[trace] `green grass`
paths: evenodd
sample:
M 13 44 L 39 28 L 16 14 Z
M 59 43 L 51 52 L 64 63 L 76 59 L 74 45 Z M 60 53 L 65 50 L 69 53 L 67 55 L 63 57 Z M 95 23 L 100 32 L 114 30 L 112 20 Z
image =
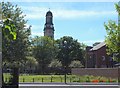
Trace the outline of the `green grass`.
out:
M 52 82 L 59 82 L 60 81 L 60 77 L 64 78 L 62 77 L 64 76 L 60 76 L 54 75 L 55 76 L 47 75 L 28 75 L 30 76 L 26 75 L 22 75 L 19 77 L 19 81 L 22 82 L 23 82 L 23 78 L 24 80 L 24 82 L 33 82 L 34 79 L 34 82 L 51 82 L 51 78 L 52 80 Z
M 20 74 L 19 77 L 19 82 L 64 82 L 64 75 L 32 75 L 24 74 Z M 105 78 L 106 77 L 95 76 L 97 77 L 93 76 L 87 76 L 89 75 L 81 76 L 71 75 L 67 75 L 67 82 L 91 82 L 93 80 L 102 80 L 109 81 L 109 79 L 113 80 L 114 82 L 118 82 L 117 79 Z M 6 80 L 10 78 L 10 74 L 6 74 L 5 72 L 4 76 L 4 80 L 7 82 L 10 80 Z

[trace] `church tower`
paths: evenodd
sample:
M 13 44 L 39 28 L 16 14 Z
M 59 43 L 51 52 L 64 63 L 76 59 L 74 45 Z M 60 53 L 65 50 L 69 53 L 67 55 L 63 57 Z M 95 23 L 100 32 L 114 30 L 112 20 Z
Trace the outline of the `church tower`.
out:
M 46 36 L 50 37 L 54 39 L 54 31 L 53 20 L 53 16 L 51 11 L 49 10 L 46 14 L 46 22 L 44 26 L 44 36 Z

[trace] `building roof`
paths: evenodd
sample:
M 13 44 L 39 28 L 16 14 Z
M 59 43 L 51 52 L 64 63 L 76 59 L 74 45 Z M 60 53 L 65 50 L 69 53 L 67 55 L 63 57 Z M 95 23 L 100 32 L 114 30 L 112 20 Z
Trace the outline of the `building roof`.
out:
M 90 50 L 90 51 L 95 50 L 97 50 L 101 48 L 106 45 L 105 42 L 101 42 L 101 43 L 95 46 L 91 49 Z
M 51 11 L 49 10 L 46 14 L 46 16 L 53 16 Z

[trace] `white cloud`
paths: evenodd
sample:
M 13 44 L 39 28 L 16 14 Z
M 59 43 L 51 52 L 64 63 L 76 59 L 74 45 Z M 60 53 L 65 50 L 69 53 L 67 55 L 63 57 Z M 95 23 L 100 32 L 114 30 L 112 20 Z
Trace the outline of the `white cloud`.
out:
M 32 36 L 43 36 L 44 35 L 43 30 L 43 28 L 39 25 L 32 25 L 31 28 L 31 32 Z M 26 24 L 27 28 L 29 25 Z
M 31 29 L 32 31 L 31 32 L 32 36 L 43 36 L 44 35 L 43 30 L 43 28 L 39 25 L 32 25 Z
M 46 10 L 46 12 L 49 8 L 42 7 L 34 6 L 29 6 L 31 7 L 27 6 L 19 6 L 24 10 L 26 10 L 32 12 L 30 11 L 34 12 L 38 12 L 42 11 L 42 12 Z
M 87 40 L 85 41 L 81 41 L 81 42 L 86 44 L 90 46 L 92 46 L 92 44 L 94 44 L 96 42 L 103 42 L 105 40 Z
M 36 13 L 37 14 L 33 13 L 29 14 L 31 13 L 26 14 L 26 17 L 24 18 L 29 19 L 39 19 L 43 18 L 42 14 Z
M 64 10 L 60 11 L 58 10 L 54 12 L 54 16 L 58 18 L 58 17 L 61 18 L 65 18 L 63 19 L 67 18 L 67 19 L 71 18 L 69 19 L 74 18 L 80 18 L 94 16 L 92 17 L 96 16 L 98 16 L 102 15 L 100 16 L 108 15 L 115 14 L 115 11 L 100 11 L 102 12 L 96 11 L 86 11 L 72 10 Z M 63 15 L 63 13 L 64 13 L 64 14 Z
M 31 32 L 32 36 L 43 36 L 45 34 L 42 32 Z
M 39 25 L 32 25 L 31 29 L 34 30 L 42 30 L 43 28 Z
M 119 0 L 34 0 L 34 2 L 119 2 Z M 33 2 L 33 0 L 11 0 L 11 2 Z M 10 0 L 3 0 L 7 2 Z
M 86 41 L 81 41 L 84 43 L 92 43 L 99 42 L 103 42 L 105 40 L 88 40 Z
M 81 18 L 85 17 L 84 18 L 88 17 L 101 16 L 110 15 L 114 15 L 118 13 L 115 11 L 104 11 L 106 10 L 102 11 L 91 11 L 93 10 L 89 11 L 85 10 L 82 11 L 78 10 L 73 10 L 63 9 L 57 8 L 59 9 L 56 8 L 54 9 L 52 9 L 52 13 L 53 13 L 55 19 L 70 19 Z M 42 19 L 43 18 L 44 20 L 45 16 L 45 15 L 48 10 L 48 8 L 38 7 L 24 7 L 26 6 L 22 7 L 22 9 L 26 10 L 28 12 L 24 14 L 28 15 L 25 17 L 28 19 Z
M 45 18 L 45 15 L 48 10 L 48 8 L 41 7 L 33 6 L 20 6 L 21 8 L 24 12 L 25 15 L 26 13 L 26 17 L 24 18 L 29 19 L 40 19 Z

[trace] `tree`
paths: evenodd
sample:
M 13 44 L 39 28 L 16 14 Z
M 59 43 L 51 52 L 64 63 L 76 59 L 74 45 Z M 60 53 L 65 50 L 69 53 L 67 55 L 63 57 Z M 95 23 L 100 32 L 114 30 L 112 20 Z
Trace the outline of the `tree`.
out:
M 2 33 L 3 37 L 2 41 L 3 47 L 1 48 L 4 48 L 2 52 L 3 53 L 2 57 L 3 55 L 3 61 L 7 60 L 8 62 L 15 63 L 13 62 L 17 63 L 15 62 L 19 63 L 23 61 L 23 59 L 24 61 L 26 57 L 28 54 L 28 50 L 30 49 L 28 49 L 30 45 L 29 39 L 30 33 L 30 27 L 26 28 L 26 25 L 27 21 L 25 20 L 24 19 L 25 16 L 22 15 L 22 11 L 21 10 L 17 5 L 15 6 L 8 2 L 6 3 L 2 2 L 2 18 L 6 19 L 7 18 L 8 18 L 14 21 L 13 24 L 15 25 L 16 31 L 15 30 L 16 34 L 16 35 L 15 39 L 14 39 L 10 41 L 8 41 L 8 40 L 5 33 L 6 33 L 8 32 L 4 32 Z M 6 31 L 10 31 L 11 34 L 11 32 L 8 26 L 6 26 L 8 30 L 4 30 Z M 12 36 L 7 34 L 8 38 L 11 38 Z M 12 25 L 11 26 L 14 30 L 14 26 Z
M 53 74 L 61 74 L 63 71 L 61 61 L 60 61 L 57 59 L 53 59 L 49 65 L 50 69 L 50 72 Z
M 38 64 L 37 60 L 33 57 L 32 56 L 28 56 L 27 58 L 26 56 L 27 60 L 23 61 L 24 62 L 19 64 L 20 67 L 19 68 L 21 73 L 27 73 L 31 74 L 37 71 Z
M 70 61 L 77 60 L 81 61 L 83 58 L 82 52 L 81 45 L 78 41 L 69 36 L 65 36 L 61 38 L 57 40 L 56 40 L 59 46 L 59 50 L 57 58 L 61 61 L 63 66 L 64 66 L 65 62 L 64 64 L 64 61 L 68 62 L 66 64 L 67 68 L 70 64 L 72 62 Z M 67 46 L 68 48 L 66 51 L 66 49 L 62 43 L 64 42 L 65 41 L 67 42 Z
M 14 66 L 11 67 L 14 69 L 13 72 L 13 78 L 12 83 L 18 84 L 18 63 L 19 63 L 25 60 L 25 59 L 28 54 L 28 48 L 30 44 L 29 42 L 30 28 L 29 26 L 29 28 L 25 28 L 25 26 L 27 22 L 27 21 L 24 20 L 24 15 L 23 17 L 21 9 L 16 5 L 17 6 L 15 6 L 8 2 L 6 3 L 2 2 L 1 5 L 2 3 L 2 18 L 6 20 L 7 21 L 3 21 L 2 34 L 2 57 L 3 62 L 5 61 L 10 63 Z
M 104 25 L 106 30 L 107 34 L 105 41 L 107 47 L 108 47 L 107 51 L 108 55 L 116 54 L 117 59 L 116 57 L 116 59 L 119 63 L 120 61 L 120 24 L 118 24 L 114 21 L 109 20 L 111 21 L 107 22 L 109 23 Z M 118 12 L 118 13 L 120 17 L 120 7 L 117 3 L 116 6 L 116 8 Z
M 59 61 L 57 60 L 59 59 L 54 59 L 54 61 L 53 59 L 49 65 L 49 67 L 56 68 L 61 68 L 62 66 L 61 62 Z
M 8 41 L 15 40 L 16 38 L 16 28 L 12 20 L 8 18 L 0 20 L 0 29 L 2 29 L 1 33 L 2 32 L 3 39 L 7 40 Z M 3 46 L 2 50 L 0 46 L 0 53 L 3 49 L 3 51 L 6 50 L 6 47 Z M 3 74 L 2 72 L 2 83 L 4 86 L 4 81 Z M 1 6 L 1 2 L 0 4 Z M 1 14 L 2 14 L 2 13 L 1 12 Z M 2 67 L 2 69 L 3 69 L 3 68 Z
M 7 41 L 16 40 L 16 26 L 15 26 L 13 21 L 11 19 L 7 18 L 8 19 L 4 19 L 2 22 L 2 26 L 1 24 L 2 30 L 2 35 L 4 39 L 5 37 Z
M 7 18 L 8 19 L 1 20 L 1 25 L 0 26 L 2 29 L 2 33 L 3 39 L 7 40 L 8 41 L 15 40 L 16 38 L 16 28 L 14 24 L 13 25 L 13 21 L 11 21 L 11 20 Z M 4 86 L 4 81 L 3 74 L 2 72 L 2 83 Z M 4 45 L 3 47 L 0 51 L 0 53 L 2 49 L 3 51 L 7 49 Z M 8 46 L 9 46 L 9 45 L 8 44 Z M 0 48 L 1 48 L 1 47 L 0 46 Z M 3 68 L 2 67 L 2 69 L 3 69 Z
M 80 61 L 85 67 L 86 57 L 86 47 L 88 46 L 83 43 L 81 43 L 81 49 L 83 59 Z
M 75 60 L 71 62 L 70 67 L 73 68 L 79 68 L 84 67 L 80 61 L 76 60 Z
M 54 40 L 49 37 L 45 36 L 46 37 L 40 37 L 36 36 L 36 37 L 32 39 L 33 53 L 34 56 L 37 60 L 39 64 L 39 68 L 40 66 L 39 71 L 42 71 L 42 74 L 44 74 L 44 71 L 45 67 L 49 67 L 48 66 L 52 60 L 53 59 L 57 58 L 55 57 L 56 55 L 56 48 Z

